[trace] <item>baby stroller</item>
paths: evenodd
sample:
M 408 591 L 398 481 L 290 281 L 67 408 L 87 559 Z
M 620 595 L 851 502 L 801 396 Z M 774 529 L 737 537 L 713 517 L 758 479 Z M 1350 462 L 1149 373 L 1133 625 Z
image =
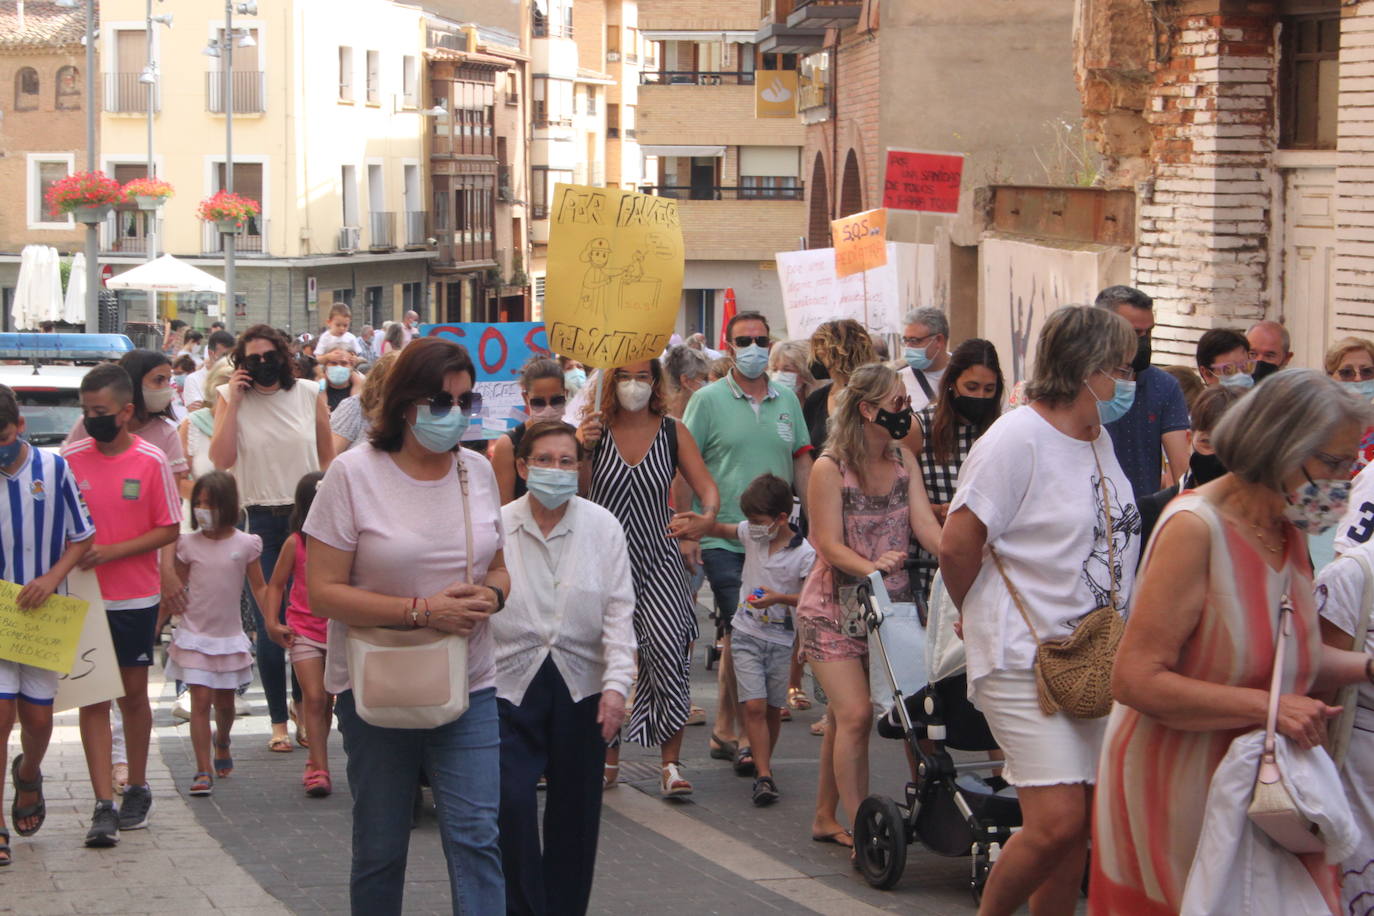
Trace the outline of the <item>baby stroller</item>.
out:
M 915 615 L 895 614 L 880 575 L 874 574 L 858 587 L 870 649 L 874 704 L 891 707 L 878 726 L 880 735 L 904 740 L 915 763 L 916 778 L 904 787 L 901 803 L 881 794 L 871 794 L 859 805 L 853 833 L 857 864 L 866 881 L 876 889 L 890 889 L 903 874 L 908 845 L 915 841 L 941 856 L 972 856 L 970 889 L 978 902 L 993 862 L 1015 829 L 1021 826 L 1021 811 L 1013 789 L 997 787 L 978 774 L 999 766 L 997 760 L 956 764 L 947 750 L 992 751 L 997 747 L 982 715 L 965 697 L 966 681 L 962 670 L 950 675 L 949 665 L 938 660 L 929 668 L 933 680 L 907 696 L 884 641 L 885 630 L 896 644 L 903 628 L 921 625 Z M 953 626 L 935 609 L 930 616 L 930 629 Z M 943 591 L 937 577 L 936 590 Z

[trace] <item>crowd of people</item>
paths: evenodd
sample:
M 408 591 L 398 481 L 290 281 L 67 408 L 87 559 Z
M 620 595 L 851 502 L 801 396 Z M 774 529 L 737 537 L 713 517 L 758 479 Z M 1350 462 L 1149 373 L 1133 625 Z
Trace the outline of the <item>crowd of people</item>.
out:
M 1154 304 L 1143 291 L 1118 285 L 1044 319 L 1029 379 L 1013 387 L 991 341 L 953 339 L 946 314 L 924 307 L 904 316 L 899 359 L 855 319 L 826 320 L 807 340 L 779 340 L 762 313 L 731 317 L 719 353 L 692 339 L 659 356 L 592 373 L 567 356 L 539 355 L 521 369 L 524 421 L 490 442 L 470 427 L 484 413 L 471 354 L 451 340 L 418 336 L 418 315 L 354 336 L 348 306 L 335 305 L 317 337 L 253 325 L 237 336 L 170 326 L 162 351 L 136 350 L 82 378 L 81 418 L 59 456 L 29 446 L 14 393 L 0 386 L 0 559 L 24 609 L 40 606 L 76 568 L 95 570 L 126 695 L 79 711 L 95 806 L 84 842 L 98 848 L 150 823 L 148 674 L 161 633 L 172 624 L 165 674 L 177 682 L 196 762 L 187 792 L 204 797 L 234 771 L 231 728 L 255 669 L 266 699 L 274 753 L 308 747 L 301 791 L 318 798 L 333 792 L 327 736 L 340 729 L 353 814 L 351 897 L 354 913 L 400 913 L 413 799 L 423 783 L 433 791 L 456 913 L 584 913 L 591 899 L 602 794 L 618 785 L 621 741 L 657 749 L 665 800 L 694 793 L 681 753 L 688 723 L 709 719 L 709 754 L 753 778 L 748 800 L 759 807 L 815 793 L 810 838 L 853 850 L 856 811 L 869 792 L 869 739 L 876 714 L 861 586 L 877 575 L 896 604 L 953 603 L 970 699 L 998 744 L 990 791 L 1015 792 L 1023 821 L 990 870 L 980 913 L 1073 913 L 1090 856 L 1091 913 L 1216 912 L 1204 903 L 1229 893 L 1272 902 L 1271 913 L 1335 912 L 1374 891 L 1374 794 L 1368 781 L 1374 665 L 1366 651 L 1374 586 L 1374 502 L 1352 501 L 1374 450 L 1374 341 L 1338 340 L 1320 370 L 1293 367 L 1287 330 L 1273 322 L 1203 333 L 1193 366 L 1154 366 Z M 46 819 L 41 766 L 51 732 L 56 673 L 0 660 L 0 765 L 16 721 L 23 751 L 12 760 L 10 822 L 0 821 L 0 865 L 11 864 L 10 831 L 31 837 Z M 782 785 L 772 761 L 782 721 L 824 701 L 817 786 Z M 1245 828 L 1256 769 L 1293 786 L 1286 815 L 1321 826 L 1316 849 Z M 692 706 L 691 667 L 702 647 L 719 656 L 719 704 L 708 712 Z M 1306 539 L 1340 523 L 1339 560 L 1314 572 Z M 699 626 L 697 595 L 710 607 L 715 633 Z

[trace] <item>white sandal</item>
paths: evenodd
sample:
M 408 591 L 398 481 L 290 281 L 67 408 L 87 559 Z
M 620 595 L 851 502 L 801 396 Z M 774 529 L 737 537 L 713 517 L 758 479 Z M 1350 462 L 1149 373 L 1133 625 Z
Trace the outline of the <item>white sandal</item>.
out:
M 617 764 L 605 764 L 603 776 L 603 790 L 608 790 L 614 788 L 618 783 L 618 771 L 621 765 Z
M 661 795 L 666 798 L 691 796 L 693 789 L 691 783 L 683 776 L 680 762 L 675 761 L 663 765 L 661 776 Z

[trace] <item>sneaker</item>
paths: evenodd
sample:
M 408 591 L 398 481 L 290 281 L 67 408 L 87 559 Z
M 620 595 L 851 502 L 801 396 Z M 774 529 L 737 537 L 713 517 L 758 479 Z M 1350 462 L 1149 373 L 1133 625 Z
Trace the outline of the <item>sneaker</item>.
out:
M 661 795 L 665 798 L 691 796 L 693 789 L 691 783 L 682 775 L 681 764 L 677 762 L 672 762 L 662 766 L 661 783 Z
M 760 807 L 769 805 L 778 800 L 779 793 L 773 779 L 767 775 L 756 779 L 753 784 L 752 800 L 754 805 Z
M 189 689 L 177 697 L 171 712 L 172 719 L 180 721 L 189 721 L 191 717 L 191 699 Z
M 153 800 L 149 786 L 145 785 L 139 786 L 130 786 L 126 789 L 123 802 L 119 811 L 118 824 L 120 830 L 145 829 L 149 824 L 153 806 Z
M 251 715 L 251 706 L 243 694 L 236 694 L 234 702 L 235 706 L 235 717 L 243 717 Z
M 85 839 L 85 846 L 94 848 L 113 847 L 119 843 L 119 814 L 112 801 L 97 801 L 91 820 L 91 824 Z

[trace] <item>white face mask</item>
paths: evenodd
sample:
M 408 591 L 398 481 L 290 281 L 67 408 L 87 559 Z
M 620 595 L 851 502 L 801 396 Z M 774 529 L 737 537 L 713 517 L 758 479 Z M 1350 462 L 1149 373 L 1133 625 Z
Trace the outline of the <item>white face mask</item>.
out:
M 628 411 L 635 412 L 644 408 L 649 402 L 652 392 L 652 385 L 647 382 L 632 379 L 617 382 L 617 396 L 621 407 Z
M 193 510 L 195 518 L 200 529 L 205 530 L 215 530 L 215 525 L 214 510 L 206 508 L 197 507 Z
M 797 382 L 797 373 L 789 371 L 779 371 L 771 373 L 771 378 L 777 385 L 791 390 L 795 390 Z
M 762 525 L 754 523 L 748 523 L 747 528 L 747 533 L 750 538 L 755 541 L 770 541 L 777 533 L 777 524 L 767 525 Z

